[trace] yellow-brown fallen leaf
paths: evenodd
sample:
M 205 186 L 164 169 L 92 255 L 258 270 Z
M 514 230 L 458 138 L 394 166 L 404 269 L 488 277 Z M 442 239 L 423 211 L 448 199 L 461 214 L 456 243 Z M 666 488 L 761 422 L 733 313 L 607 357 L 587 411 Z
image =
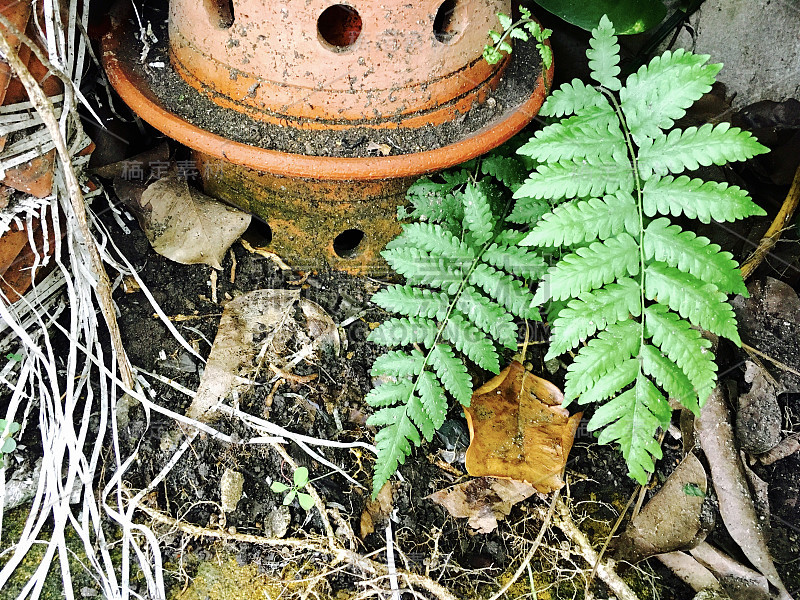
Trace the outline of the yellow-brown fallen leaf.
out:
M 393 487 L 391 483 L 387 482 L 380 491 L 375 500 L 369 500 L 366 505 L 360 519 L 360 538 L 363 540 L 368 535 L 374 532 L 377 525 L 385 521 L 391 515 L 393 508 Z
M 564 396 L 555 385 L 526 371 L 519 362 L 515 362 L 473 393 L 471 406 L 465 409 L 470 436 L 470 445 L 466 454 L 466 468 L 470 475 L 507 478 L 532 484 L 540 493 L 548 493 L 561 488 L 564 484 L 561 474 L 566 462 L 582 413 L 570 417 L 568 411 L 560 406 Z

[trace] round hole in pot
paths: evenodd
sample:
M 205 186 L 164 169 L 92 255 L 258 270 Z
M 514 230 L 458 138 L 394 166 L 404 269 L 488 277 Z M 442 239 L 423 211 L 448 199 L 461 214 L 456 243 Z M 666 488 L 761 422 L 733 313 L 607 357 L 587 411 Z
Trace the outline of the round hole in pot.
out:
M 333 51 L 342 51 L 354 44 L 360 35 L 362 27 L 362 21 L 360 15 L 353 7 L 343 4 L 335 4 L 324 10 L 320 16 L 317 23 L 318 32 L 321 39 L 329 45 Z
M 364 232 L 358 229 L 348 229 L 341 233 L 334 239 L 333 246 L 334 252 L 341 258 L 352 258 L 357 254 L 357 250 L 365 236 Z
M 205 0 L 206 8 L 212 20 L 213 25 L 221 29 L 229 29 L 233 24 L 235 17 L 233 5 L 233 0 Z
M 464 6 L 467 3 L 463 0 L 445 0 L 439 7 L 434 19 L 433 30 L 434 35 L 437 41 L 441 43 L 448 44 L 454 42 L 466 28 L 468 21 L 468 12 Z
M 263 247 L 267 246 L 271 243 L 273 235 L 272 230 L 268 223 L 254 215 L 249 226 L 242 236 L 242 238 L 248 242 L 254 247 Z

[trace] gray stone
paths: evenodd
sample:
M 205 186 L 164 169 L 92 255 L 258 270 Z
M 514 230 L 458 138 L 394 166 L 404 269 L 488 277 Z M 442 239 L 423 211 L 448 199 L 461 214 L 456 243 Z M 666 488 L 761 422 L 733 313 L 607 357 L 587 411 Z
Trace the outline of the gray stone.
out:
M 725 65 L 717 78 L 726 85 L 728 95 L 736 94 L 731 106 L 735 110 L 762 100 L 782 101 L 791 98 L 800 98 L 800 0 L 706 0 L 689 21 L 696 33 L 694 40 L 686 28 L 681 32 L 676 45 L 701 54 L 711 54 L 710 62 L 721 62 Z

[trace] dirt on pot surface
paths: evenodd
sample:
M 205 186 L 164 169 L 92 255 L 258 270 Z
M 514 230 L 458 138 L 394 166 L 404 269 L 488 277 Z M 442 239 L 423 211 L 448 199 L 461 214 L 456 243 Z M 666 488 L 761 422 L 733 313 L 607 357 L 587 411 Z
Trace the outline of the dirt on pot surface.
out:
M 224 110 L 184 81 L 170 65 L 166 12 L 166 7 L 160 2 L 148 2 L 143 8 L 143 20 L 151 25 L 156 40 L 141 61 L 143 50 L 136 27 L 131 27 L 120 49 L 138 77 L 142 77 L 166 109 L 205 130 L 235 141 L 277 151 L 314 156 L 349 157 L 407 154 L 436 149 L 459 141 L 482 128 L 500 120 L 525 101 L 534 89 L 541 72 L 541 61 L 533 44 L 521 44 L 513 55 L 498 87 L 483 103 L 477 104 L 454 120 L 440 125 L 417 128 L 383 128 L 355 127 L 342 130 L 304 130 L 263 122 L 232 110 Z

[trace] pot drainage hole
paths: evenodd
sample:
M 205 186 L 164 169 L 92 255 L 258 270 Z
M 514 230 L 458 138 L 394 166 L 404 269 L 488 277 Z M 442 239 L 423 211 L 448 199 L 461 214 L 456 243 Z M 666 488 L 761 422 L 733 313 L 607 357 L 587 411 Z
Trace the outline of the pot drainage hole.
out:
M 320 37 L 335 51 L 342 51 L 354 44 L 360 35 L 362 27 L 362 21 L 360 15 L 353 7 L 342 4 L 335 4 L 324 10 L 318 19 L 317 26 Z
M 335 254 L 341 258 L 352 258 L 356 256 L 358 248 L 364 238 L 365 233 L 358 229 L 348 229 L 341 233 L 334 239 L 333 246 Z

